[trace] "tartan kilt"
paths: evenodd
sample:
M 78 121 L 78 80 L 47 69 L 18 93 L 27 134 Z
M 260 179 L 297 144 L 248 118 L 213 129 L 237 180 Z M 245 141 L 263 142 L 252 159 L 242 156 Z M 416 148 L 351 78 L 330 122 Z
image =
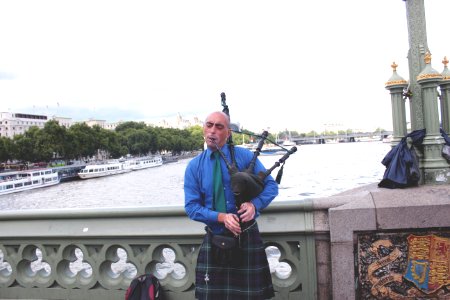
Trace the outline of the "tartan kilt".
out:
M 269 299 L 274 297 L 274 293 L 270 271 L 264 245 L 262 241 L 256 221 L 254 225 L 250 227 L 240 235 L 240 244 L 242 252 L 242 264 L 238 267 L 228 266 L 222 267 L 211 264 L 211 235 L 207 233 L 204 238 L 198 256 L 196 270 L 196 288 L 195 293 L 196 299 L 203 300 L 219 300 L 224 299 L 237 300 L 241 299 L 252 300 L 256 300 Z

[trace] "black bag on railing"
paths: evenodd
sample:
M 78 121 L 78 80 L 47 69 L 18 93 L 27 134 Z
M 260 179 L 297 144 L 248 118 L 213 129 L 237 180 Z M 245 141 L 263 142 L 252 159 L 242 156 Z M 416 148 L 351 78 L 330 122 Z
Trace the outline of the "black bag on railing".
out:
M 401 188 L 417 186 L 420 180 L 420 175 L 419 162 L 415 150 L 415 146 L 422 144 L 425 134 L 425 129 L 414 131 L 402 138 L 398 145 L 391 149 L 382 161 L 382 164 L 386 166 L 386 169 L 382 180 L 378 185 L 379 187 L 390 188 Z M 412 145 L 408 145 L 408 138 L 410 139 Z
M 450 162 L 450 146 L 448 145 L 444 145 L 442 150 L 442 154 L 445 159 L 449 162 Z
M 443 145 L 442 154 L 442 155 L 450 164 L 450 138 L 446 132 L 441 128 L 440 130 L 441 134 L 445 141 L 445 145 Z

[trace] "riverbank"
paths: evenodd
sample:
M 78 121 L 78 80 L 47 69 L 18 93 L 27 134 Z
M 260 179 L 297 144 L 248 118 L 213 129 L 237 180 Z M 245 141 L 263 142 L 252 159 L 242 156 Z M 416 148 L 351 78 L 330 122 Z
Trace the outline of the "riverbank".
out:
M 61 167 L 72 166 L 85 165 L 89 163 L 93 163 L 106 162 L 104 161 L 99 161 L 90 161 L 86 162 L 82 161 L 73 161 L 67 162 L 63 161 L 45 162 L 39 162 L 33 163 L 29 162 L 21 163 L 18 162 L 14 163 L 0 163 L 0 173 L 5 172 L 9 172 L 27 170 L 31 169 L 48 168 L 56 168 Z M 166 154 L 161 155 L 162 159 L 163 159 L 163 163 L 172 163 L 182 159 L 185 159 L 194 157 L 201 151 L 192 151 L 190 152 L 184 152 L 178 155 Z

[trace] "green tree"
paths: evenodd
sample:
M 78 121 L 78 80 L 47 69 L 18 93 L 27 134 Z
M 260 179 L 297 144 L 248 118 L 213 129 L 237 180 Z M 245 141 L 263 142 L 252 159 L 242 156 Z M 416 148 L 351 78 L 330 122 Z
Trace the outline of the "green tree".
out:
M 142 129 L 139 129 L 135 130 L 130 130 L 128 136 L 128 141 L 127 143 L 130 154 L 139 156 L 147 154 L 150 150 L 150 135 L 147 130 Z
M 145 123 L 143 122 L 128 121 L 120 124 L 116 126 L 115 131 L 118 132 L 126 131 L 130 129 L 134 129 L 136 130 L 140 129 L 144 129 L 147 127 Z
M 15 153 L 13 153 L 12 158 L 20 161 L 31 162 L 36 162 L 40 161 L 41 156 L 36 146 L 37 144 L 37 135 L 40 130 L 37 126 L 32 126 L 23 134 L 18 134 L 13 137 L 13 142 L 15 146 Z
M 110 137 L 109 133 L 110 131 L 100 127 L 99 125 L 95 125 L 92 127 L 92 131 L 94 135 L 94 148 L 98 151 L 102 153 L 107 158 L 109 158 L 111 154 L 109 150 L 110 146 L 110 141 L 109 139 Z
M 48 135 L 44 130 L 38 130 L 35 135 L 34 138 L 34 147 L 35 159 L 38 161 L 46 162 L 50 162 L 54 157 L 54 150 L 53 152 L 54 147 L 52 143 L 52 136 Z
M 78 140 L 79 139 L 75 138 L 76 134 L 73 130 L 69 128 L 66 132 L 66 136 L 65 149 L 64 151 L 65 155 L 65 159 L 68 161 L 77 159 L 81 158 L 81 156 L 78 151 L 78 145 L 77 147 Z
M 204 142 L 203 135 L 203 129 L 201 126 L 197 125 L 191 127 L 187 129 L 189 131 L 190 141 L 190 147 L 186 150 L 191 151 L 196 150 L 203 149 Z
M 58 122 L 54 120 L 49 120 L 51 121 L 46 122 L 43 129 L 41 130 L 39 136 L 43 154 L 44 153 L 51 154 L 50 158 L 66 158 L 67 142 L 67 134 L 65 126 L 60 126 Z
M 315 131 L 311 131 L 305 135 L 308 137 L 313 137 L 320 136 L 318 135 L 320 134 Z
M 128 149 L 124 146 L 122 146 L 121 139 L 121 137 L 117 132 L 113 131 L 106 130 L 104 134 L 106 135 L 105 140 L 106 138 L 107 147 L 106 149 L 114 159 L 125 155 L 128 154 Z
M 373 133 L 377 134 L 385 132 L 386 130 L 382 128 L 379 127 L 377 128 L 376 129 Z
M 159 128 L 158 131 L 158 137 L 159 151 L 173 151 L 174 149 L 174 142 L 175 136 L 173 131 L 169 128 Z
M 5 164 L 8 160 L 12 160 L 14 151 L 14 145 L 13 141 L 9 138 L 5 137 L 0 137 L 0 162 L 4 162 Z
M 71 132 L 71 138 L 73 139 L 72 143 L 75 148 L 75 154 L 77 159 L 87 158 L 91 157 L 96 154 L 97 150 L 96 145 L 94 130 L 85 123 L 78 123 L 73 125 L 69 128 L 69 132 Z

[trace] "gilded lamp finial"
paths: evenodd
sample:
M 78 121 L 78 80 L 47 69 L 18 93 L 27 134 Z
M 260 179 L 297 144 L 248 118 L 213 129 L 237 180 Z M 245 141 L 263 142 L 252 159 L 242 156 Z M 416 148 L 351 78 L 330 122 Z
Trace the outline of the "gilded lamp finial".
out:
M 433 81 L 433 80 L 437 81 L 441 81 L 443 76 L 438 72 L 431 67 L 431 54 L 428 50 L 424 56 L 424 60 L 426 64 L 425 68 L 422 71 L 417 77 L 417 81 L 420 83 L 419 81 Z
M 442 62 L 444 65 L 444 67 L 447 67 L 447 65 L 449 62 L 449 61 L 446 56 L 445 56 Z
M 394 61 L 391 65 L 392 68 L 395 73 L 396 71 L 396 69 L 398 66 Z
M 431 62 L 431 54 L 428 50 L 425 55 L 424 60 L 426 64 L 430 64 Z
M 391 64 L 392 70 L 393 68 L 393 73 L 390 79 L 385 84 L 386 88 L 390 89 L 391 88 L 398 86 L 402 86 L 406 87 L 407 85 L 407 81 L 397 74 L 396 69 L 398 66 L 395 62 L 395 61 Z

